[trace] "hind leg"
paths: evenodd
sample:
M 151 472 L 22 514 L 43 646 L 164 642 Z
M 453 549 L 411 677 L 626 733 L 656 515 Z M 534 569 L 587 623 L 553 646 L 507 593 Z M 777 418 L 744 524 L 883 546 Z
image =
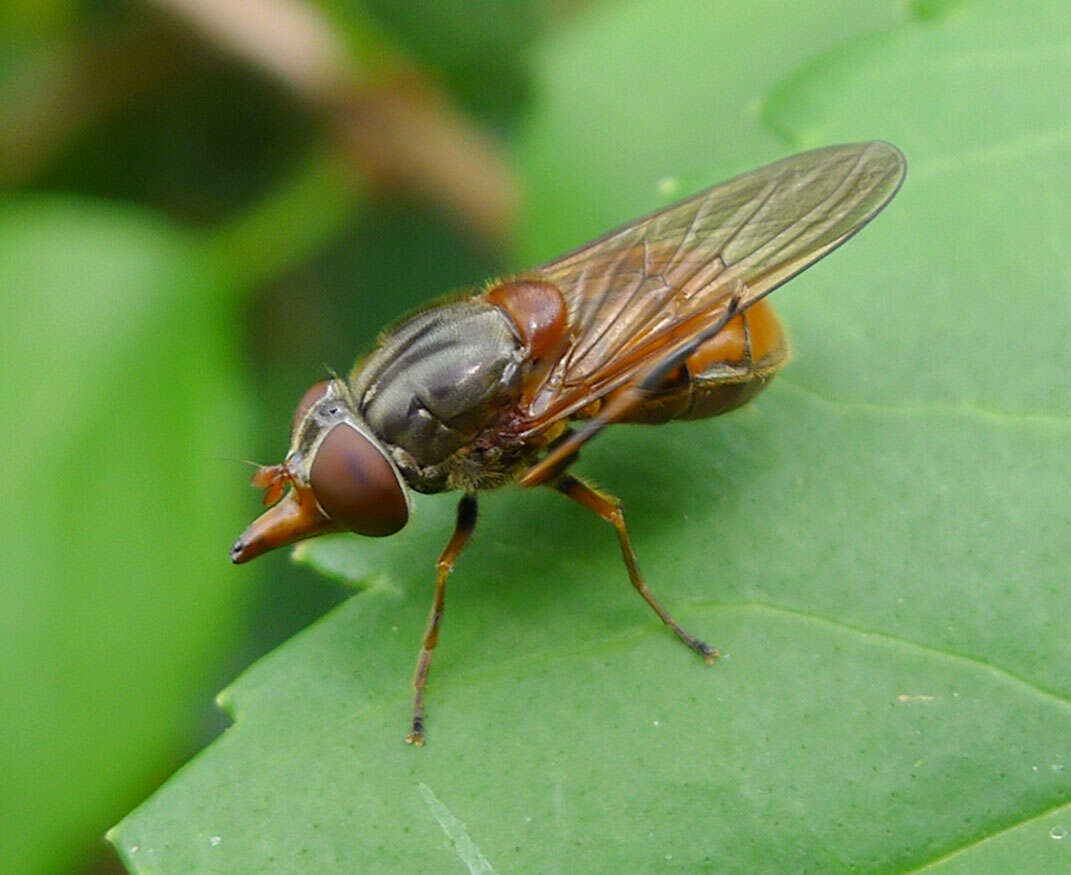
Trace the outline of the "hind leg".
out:
M 707 664 L 712 664 L 718 655 L 718 651 L 681 627 L 651 592 L 642 578 L 626 527 L 619 500 L 615 497 L 603 494 L 571 475 L 563 475 L 552 484 L 558 491 L 582 505 L 613 525 L 616 529 L 622 554 L 633 586 L 666 625 L 670 627 L 680 640 L 688 647 L 703 657 Z

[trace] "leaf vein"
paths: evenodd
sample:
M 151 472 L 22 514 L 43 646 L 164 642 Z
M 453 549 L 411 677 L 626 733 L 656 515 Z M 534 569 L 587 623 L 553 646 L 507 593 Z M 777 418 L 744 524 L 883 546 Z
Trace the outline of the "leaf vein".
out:
M 968 402 L 956 404 L 912 404 L 896 405 L 854 401 L 830 397 L 792 380 L 779 375 L 778 382 L 782 388 L 788 388 L 824 405 L 846 411 L 885 415 L 922 416 L 945 414 L 975 418 L 1001 425 L 1050 427 L 1062 431 L 1071 429 L 1071 417 L 1049 414 L 1005 411 L 985 408 Z
M 861 637 L 872 639 L 914 650 L 920 653 L 939 657 L 980 669 L 1016 686 L 1021 686 L 1040 698 L 1047 699 L 1063 707 L 1071 708 L 1071 699 L 1055 691 L 1046 688 L 1004 667 L 978 657 L 925 644 L 888 633 L 857 627 L 838 619 L 798 609 L 786 607 L 760 601 L 751 601 L 728 604 L 724 603 L 710 606 L 712 612 L 730 610 L 748 610 L 761 611 L 803 619 Z
M 1018 821 L 996 831 L 976 838 L 959 847 L 924 862 L 919 866 L 910 870 L 906 870 L 905 875 L 910 875 L 932 869 L 953 858 L 968 853 L 973 849 L 995 840 L 1026 825 L 1049 817 L 1071 803 L 1071 799 L 1064 799 L 1052 806 L 1036 814 L 1026 816 Z

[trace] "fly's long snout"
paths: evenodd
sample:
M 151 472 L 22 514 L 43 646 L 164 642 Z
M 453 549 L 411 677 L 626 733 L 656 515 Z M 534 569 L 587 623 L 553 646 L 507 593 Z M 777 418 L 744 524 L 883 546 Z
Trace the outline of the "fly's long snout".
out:
M 294 486 L 289 493 L 250 524 L 231 548 L 230 557 L 235 564 L 241 564 L 277 547 L 281 547 L 312 536 L 335 530 L 339 527 L 322 513 L 310 489 Z

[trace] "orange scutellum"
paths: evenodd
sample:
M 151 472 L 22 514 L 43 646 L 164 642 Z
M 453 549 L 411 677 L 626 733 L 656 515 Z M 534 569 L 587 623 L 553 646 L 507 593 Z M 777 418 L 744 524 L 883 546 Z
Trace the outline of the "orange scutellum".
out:
M 487 300 L 507 313 L 513 323 L 533 362 L 539 362 L 556 352 L 564 339 L 567 325 L 567 310 L 565 302 L 559 289 L 549 282 L 538 280 L 520 280 L 497 285 L 488 291 Z

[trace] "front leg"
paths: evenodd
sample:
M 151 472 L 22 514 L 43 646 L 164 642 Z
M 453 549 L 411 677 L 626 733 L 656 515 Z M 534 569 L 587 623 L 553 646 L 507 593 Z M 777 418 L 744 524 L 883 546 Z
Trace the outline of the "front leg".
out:
M 424 691 L 434 649 L 437 643 L 439 628 L 444 608 L 445 585 L 457 559 L 473 533 L 477 518 L 477 500 L 475 494 L 470 493 L 463 496 L 458 505 L 456 526 L 453 534 L 437 563 L 437 576 L 435 594 L 413 680 L 415 693 L 413 705 L 412 730 L 406 738 L 407 743 L 419 746 L 424 745 Z

